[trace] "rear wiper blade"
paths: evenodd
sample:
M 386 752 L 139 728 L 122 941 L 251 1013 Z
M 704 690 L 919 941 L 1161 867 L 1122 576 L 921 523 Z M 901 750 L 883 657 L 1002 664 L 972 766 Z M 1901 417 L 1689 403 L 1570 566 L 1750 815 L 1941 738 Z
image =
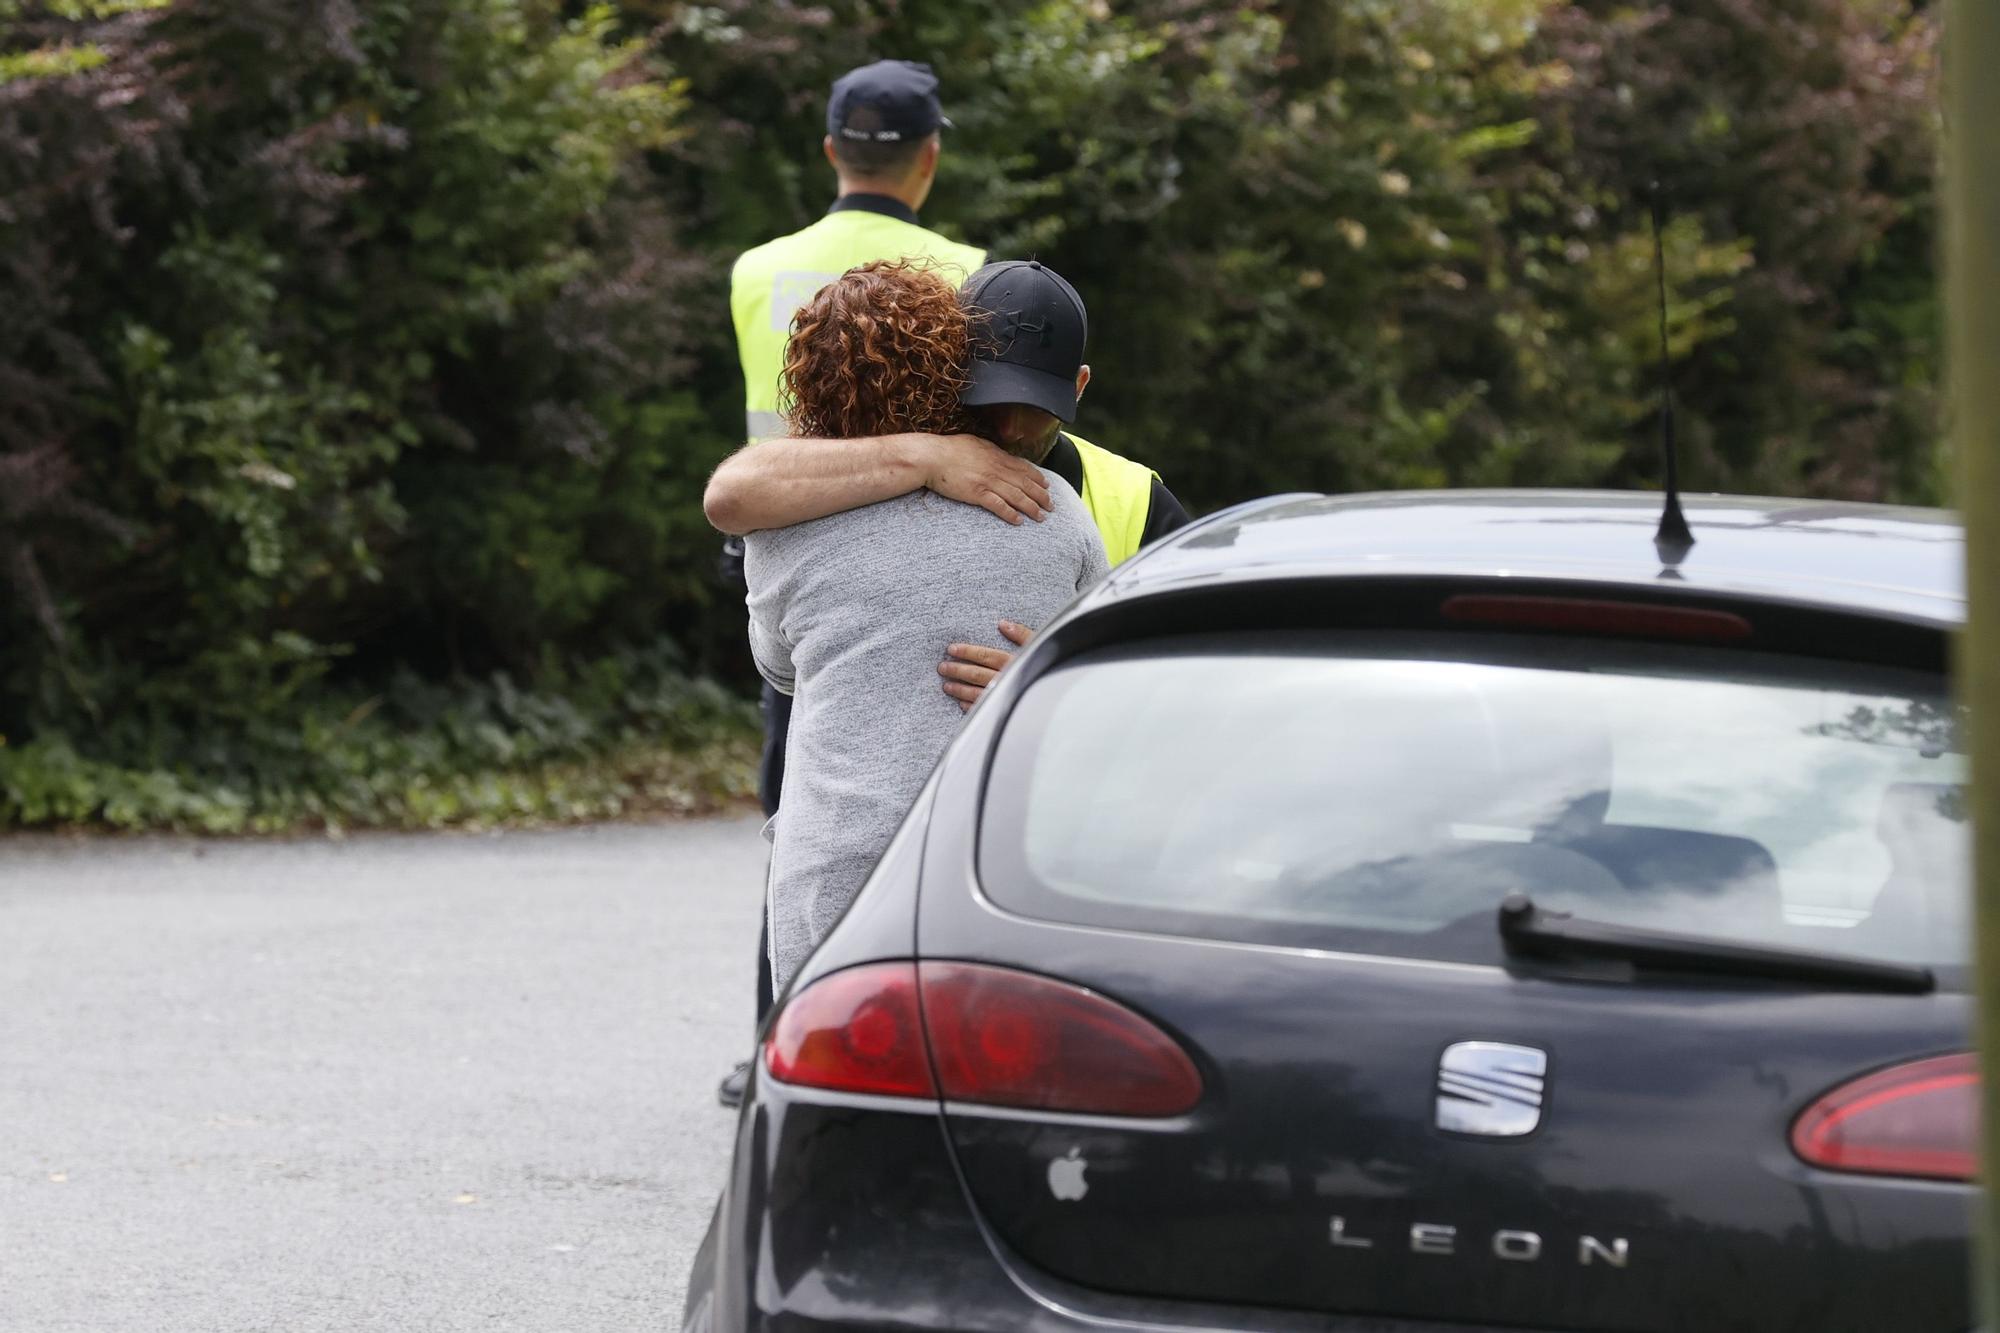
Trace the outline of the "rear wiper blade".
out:
M 1525 956 L 1616 959 L 1656 968 L 1728 976 L 1765 978 L 1912 994 L 1931 993 L 1937 982 L 1930 968 L 1682 934 L 1589 920 L 1537 908 L 1526 894 L 1514 893 L 1504 899 L 1499 910 L 1499 931 L 1508 952 Z

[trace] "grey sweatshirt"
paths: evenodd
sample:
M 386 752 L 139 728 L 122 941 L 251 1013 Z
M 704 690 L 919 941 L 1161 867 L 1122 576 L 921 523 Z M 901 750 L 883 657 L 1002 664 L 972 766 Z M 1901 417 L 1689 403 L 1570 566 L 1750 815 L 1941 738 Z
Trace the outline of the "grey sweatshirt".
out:
M 774 981 L 781 991 L 859 890 L 963 719 L 958 703 L 943 693 L 937 668 L 952 641 L 1010 647 L 995 628 L 1002 618 L 1039 628 L 1108 569 L 1102 540 L 1077 494 L 1056 475 L 1048 474 L 1053 510 L 1045 522 L 1009 526 L 988 512 L 923 491 L 796 526 L 751 534 L 744 543 L 751 645 L 759 670 L 777 689 L 794 695 L 781 808 L 773 827 L 768 906 Z

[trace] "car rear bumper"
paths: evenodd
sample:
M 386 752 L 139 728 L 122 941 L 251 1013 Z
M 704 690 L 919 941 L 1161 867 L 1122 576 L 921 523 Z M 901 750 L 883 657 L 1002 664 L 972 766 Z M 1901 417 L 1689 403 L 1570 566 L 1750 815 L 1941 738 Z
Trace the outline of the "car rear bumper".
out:
M 683 1333 L 844 1333 L 848 1330 L 948 1330 L 960 1333 L 1174 1333 L 1225 1329 L 1267 1333 L 1503 1333 L 1487 1326 L 1214 1307 L 1124 1297 L 1075 1287 L 1023 1263 L 989 1234 L 966 1201 L 938 1113 L 888 1099 L 826 1096 L 760 1081 L 739 1123 L 733 1170 L 691 1273 Z M 1504 1333 L 1536 1333 L 1513 1326 Z

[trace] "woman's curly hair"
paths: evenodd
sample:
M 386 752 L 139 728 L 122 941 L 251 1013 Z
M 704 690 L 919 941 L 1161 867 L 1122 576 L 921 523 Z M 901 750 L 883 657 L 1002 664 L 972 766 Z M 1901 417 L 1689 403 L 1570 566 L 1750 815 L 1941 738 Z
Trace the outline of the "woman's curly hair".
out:
M 925 262 L 875 261 L 858 266 L 826 286 L 794 315 L 781 381 L 782 402 L 793 434 L 808 438 L 846 438 L 903 432 L 958 433 L 968 429 L 969 419 L 958 398 L 967 381 L 972 327 L 952 285 Z

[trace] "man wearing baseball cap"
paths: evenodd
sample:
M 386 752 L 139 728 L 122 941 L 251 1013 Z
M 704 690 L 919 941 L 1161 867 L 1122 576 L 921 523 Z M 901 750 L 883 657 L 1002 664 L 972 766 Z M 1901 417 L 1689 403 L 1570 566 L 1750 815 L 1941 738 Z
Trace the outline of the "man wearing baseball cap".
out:
M 1129 558 L 1147 543 L 1187 523 L 1187 512 L 1152 470 L 1113 454 L 1062 428 L 1073 422 L 1091 373 L 1084 359 L 1088 328 L 1087 309 L 1075 289 L 1054 270 L 1034 260 L 992 263 L 975 273 L 961 289 L 961 303 L 981 316 L 968 387 L 960 394 L 963 404 L 979 409 L 983 423 L 1003 442 L 1039 444 L 1039 463 L 1069 481 L 1092 510 L 1113 566 Z
M 993 263 L 973 275 L 960 291 L 963 304 L 983 316 L 967 385 L 960 400 L 977 412 L 983 432 L 1063 478 L 1081 496 L 1099 530 L 1111 565 L 1116 566 L 1151 542 L 1190 522 L 1188 513 L 1155 472 L 1062 429 L 1074 421 L 1080 398 L 1091 378 L 1084 357 L 1088 324 L 1086 307 L 1074 287 L 1053 270 L 1033 260 Z M 969 709 L 1012 654 L 975 644 L 951 644 L 940 667 L 945 690 Z M 1003 622 L 1000 632 L 1017 646 L 1025 643 L 1032 628 Z

